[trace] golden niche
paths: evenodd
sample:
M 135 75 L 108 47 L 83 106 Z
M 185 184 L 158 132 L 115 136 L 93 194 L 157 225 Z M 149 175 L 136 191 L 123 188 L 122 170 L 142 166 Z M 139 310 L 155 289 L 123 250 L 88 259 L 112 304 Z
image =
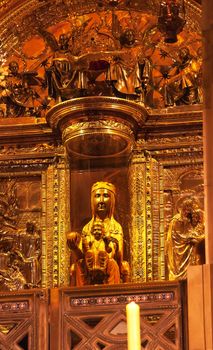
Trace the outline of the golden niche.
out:
M 116 188 L 112 183 L 104 182 L 97 182 L 93 184 L 91 191 L 91 197 L 92 217 L 90 221 L 83 227 L 82 234 L 75 232 L 68 233 L 67 238 L 68 245 L 73 255 L 75 261 L 71 267 L 71 284 L 79 286 L 97 284 L 111 284 L 130 281 L 129 280 L 130 271 L 128 262 L 123 260 L 123 230 L 120 224 L 115 220 L 114 215 Z

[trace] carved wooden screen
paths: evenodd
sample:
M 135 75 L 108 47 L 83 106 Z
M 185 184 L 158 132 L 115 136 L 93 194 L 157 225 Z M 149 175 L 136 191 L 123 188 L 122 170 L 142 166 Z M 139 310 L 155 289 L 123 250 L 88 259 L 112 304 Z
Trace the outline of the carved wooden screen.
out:
M 130 301 L 134 301 L 140 305 L 141 331 L 141 349 L 154 350 L 188 350 L 186 325 L 187 317 L 185 297 L 186 293 L 185 284 L 178 282 L 161 283 L 131 284 L 97 286 L 78 288 L 69 288 L 45 290 L 40 289 L 25 291 L 0 293 L 0 350 L 127 350 L 127 331 L 125 307 Z
M 57 290 L 53 291 L 51 299 L 53 300 L 51 318 L 62 321 L 56 325 L 53 324 L 51 330 L 51 350 L 56 350 L 60 349 L 67 350 L 127 350 L 127 337 L 126 316 L 125 307 L 130 301 L 134 301 L 140 305 L 141 323 L 141 348 L 155 350 L 187 350 L 187 348 L 184 319 L 186 319 L 186 313 L 184 297 L 185 292 L 181 283 L 157 283 L 153 284 L 131 284 L 112 286 L 99 286 L 87 287 L 79 289 L 75 288 Z M 61 324 L 61 329 L 57 326 Z

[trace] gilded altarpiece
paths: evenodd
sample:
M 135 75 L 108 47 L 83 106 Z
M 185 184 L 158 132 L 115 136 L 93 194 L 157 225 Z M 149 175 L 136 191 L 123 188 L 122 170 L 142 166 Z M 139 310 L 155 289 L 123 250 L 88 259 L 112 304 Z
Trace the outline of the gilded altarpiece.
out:
M 167 282 L 168 277 L 165 242 L 170 221 L 178 211 L 183 199 L 187 197 L 198 197 L 202 208 L 203 199 L 202 92 L 202 70 L 200 20 L 201 8 L 192 0 L 186 1 L 185 28 L 178 35 L 176 42 L 168 43 L 158 25 L 160 0 L 77 1 L 67 0 L 44 1 L 36 0 L 12 1 L 2 0 L 0 11 L 0 89 L 0 192 L 10 194 L 12 184 L 15 215 L 11 217 L 13 239 L 29 233 L 29 222 L 36 226 L 35 234 L 40 234 L 41 252 L 38 260 L 41 277 L 36 286 L 32 284 L 29 266 L 25 277 L 28 285 L 22 283 L 21 287 L 34 288 L 29 292 L 1 292 L 0 347 L 15 349 L 79 349 L 85 344 L 85 350 L 93 350 L 92 346 L 101 349 L 125 349 L 126 343 L 125 304 L 132 300 L 141 303 L 142 347 L 158 350 L 187 350 L 185 289 L 180 282 Z M 114 286 L 87 286 L 81 289 L 70 288 L 70 252 L 67 246 L 67 233 L 72 229 L 81 230 L 85 220 L 89 221 L 90 189 L 93 181 L 100 181 L 99 176 L 114 183 L 118 189 L 116 218 L 124 229 L 125 259 L 130 263 L 131 283 Z M 88 181 L 80 181 L 81 175 L 88 171 Z M 9 250 L 8 245 L 1 261 L 4 265 Z M 41 320 L 45 323 L 44 331 L 40 328 Z M 3 231 L 2 246 L 6 236 Z M 77 190 L 82 191 L 82 198 Z

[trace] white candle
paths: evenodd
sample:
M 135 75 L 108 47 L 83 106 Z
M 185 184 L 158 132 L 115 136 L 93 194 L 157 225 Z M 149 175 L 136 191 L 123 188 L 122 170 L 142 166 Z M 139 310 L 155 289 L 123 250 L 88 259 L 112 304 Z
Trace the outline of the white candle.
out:
M 140 310 L 139 305 L 138 305 L 134 302 L 130 302 L 130 303 L 126 305 L 127 325 L 128 346 L 128 350 L 141 350 L 140 330 Z

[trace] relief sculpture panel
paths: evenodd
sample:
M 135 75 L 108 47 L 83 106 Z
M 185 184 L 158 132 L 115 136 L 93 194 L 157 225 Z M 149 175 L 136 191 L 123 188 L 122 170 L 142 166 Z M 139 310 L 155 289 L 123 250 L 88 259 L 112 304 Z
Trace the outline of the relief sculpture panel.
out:
M 186 278 L 187 269 L 189 265 L 205 264 L 205 238 L 204 217 L 204 213 L 203 209 L 204 201 L 203 180 L 202 169 L 198 166 L 194 168 L 182 167 L 175 169 L 165 170 L 165 195 L 164 199 L 165 203 L 165 214 L 164 218 L 165 232 L 165 254 L 166 260 L 167 278 L 171 280 Z
M 38 178 L 26 180 L 26 178 L 12 179 L 12 180 L 3 178 L 1 182 L 0 201 L 0 273 L 1 289 L 11 291 L 26 288 L 33 288 L 41 286 L 41 235 L 40 224 L 41 204 L 39 186 L 40 182 Z

